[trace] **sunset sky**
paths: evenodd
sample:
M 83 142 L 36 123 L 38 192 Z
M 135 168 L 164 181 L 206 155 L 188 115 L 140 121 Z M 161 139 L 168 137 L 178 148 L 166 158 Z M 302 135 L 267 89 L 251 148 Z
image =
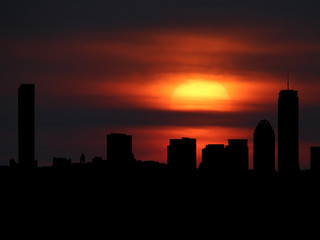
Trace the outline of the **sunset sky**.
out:
M 198 165 L 201 160 L 201 150 L 207 144 L 226 144 L 229 138 L 243 138 L 249 140 L 249 167 L 252 168 L 253 131 L 260 120 L 265 119 L 270 121 L 277 135 L 277 102 L 279 91 L 286 88 L 288 71 L 290 75 L 290 87 L 299 91 L 300 105 L 300 168 L 309 168 L 309 149 L 311 145 L 320 145 L 320 1 L 292 1 L 180 0 L 138 0 L 96 1 L 92 0 L 20 1 L 11 0 L 0 4 L 0 72 L 1 76 L 0 89 L 0 165 L 7 165 L 10 158 L 18 156 L 17 92 L 20 83 L 36 83 L 36 158 L 40 165 L 51 165 L 53 156 L 70 158 L 77 163 L 83 151 L 89 161 L 96 156 L 106 157 L 106 135 L 113 132 L 126 133 L 133 136 L 133 151 L 136 159 L 166 162 L 166 149 L 170 138 L 192 137 L 197 139 Z

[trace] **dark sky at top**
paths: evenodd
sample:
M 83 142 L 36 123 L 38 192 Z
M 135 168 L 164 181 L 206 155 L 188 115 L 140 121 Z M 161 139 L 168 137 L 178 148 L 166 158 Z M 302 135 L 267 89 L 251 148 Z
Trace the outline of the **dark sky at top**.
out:
M 296 0 L 286 1 L 276 1 L 272 0 L 266 1 L 240 1 L 232 0 L 228 1 L 196 0 L 198 1 L 185 0 L 137 1 L 122 0 L 112 1 L 86 1 L 82 0 L 42 1 L 16 1 L 3 1 L 1 4 L 1 26 L 2 34 L 11 34 L 23 36 L 29 36 L 47 34 L 54 35 L 65 31 L 94 30 L 92 29 L 106 30 L 124 28 L 150 28 L 173 27 L 182 27 L 186 28 L 196 26 L 201 27 L 206 26 L 216 28 L 220 28 L 234 26 L 279 26 L 291 28 L 296 27 L 302 27 L 306 31 L 316 29 L 320 25 L 319 8 L 320 4 L 319 1 L 300 1 Z M 314 32 L 314 36 L 318 36 L 319 32 Z

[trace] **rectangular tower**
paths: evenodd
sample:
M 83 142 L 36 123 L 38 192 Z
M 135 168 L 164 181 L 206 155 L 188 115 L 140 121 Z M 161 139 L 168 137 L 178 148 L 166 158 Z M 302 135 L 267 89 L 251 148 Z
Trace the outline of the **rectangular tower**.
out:
M 203 149 L 202 150 L 202 156 L 201 169 L 206 172 L 211 172 L 209 173 L 215 174 L 222 173 L 226 171 L 225 160 L 226 156 L 226 152 L 224 144 L 209 144 Z
M 275 134 L 273 129 L 269 121 L 262 119 L 258 124 L 254 132 L 253 137 L 253 163 L 254 171 L 259 174 L 270 175 L 275 174 Z
M 170 139 L 170 143 L 167 148 L 167 161 L 169 169 L 180 172 L 185 172 L 190 173 L 196 171 L 196 139 L 188 138 L 184 138 L 180 139 Z
M 228 145 L 226 146 L 227 162 L 228 167 L 227 171 L 232 175 L 244 175 L 248 173 L 249 158 L 248 153 L 248 140 L 246 139 L 228 139 Z
M 281 90 L 279 94 L 278 105 L 278 168 L 279 174 L 297 174 L 299 171 L 299 103 L 298 92 L 294 90 Z
M 112 133 L 108 135 L 107 136 L 107 160 L 113 161 L 117 163 L 118 164 L 124 164 L 130 162 L 132 162 L 134 159 L 132 151 L 132 137 L 133 136 L 124 134 L 116 133 Z
M 18 163 L 20 167 L 25 168 L 30 168 L 36 166 L 35 157 L 35 84 L 21 84 L 18 90 Z

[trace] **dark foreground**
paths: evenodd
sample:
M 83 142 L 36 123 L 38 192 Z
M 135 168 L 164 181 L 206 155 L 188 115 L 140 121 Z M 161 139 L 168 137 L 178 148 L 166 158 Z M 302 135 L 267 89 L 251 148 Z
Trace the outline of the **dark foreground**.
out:
M 12 194 L 24 194 L 29 197 L 51 195 L 58 197 L 64 197 L 77 198 L 80 200 L 93 200 L 106 199 L 110 200 L 122 197 L 128 202 L 144 201 L 150 197 L 165 198 L 164 203 L 169 203 L 180 197 L 184 198 L 186 202 L 190 200 L 199 201 L 226 199 L 231 199 L 235 202 L 243 200 L 247 200 L 254 204 L 254 197 L 266 197 L 275 198 L 279 200 L 283 197 L 292 197 L 292 202 L 296 199 L 317 198 L 320 188 L 320 176 L 313 174 L 309 171 L 301 171 L 299 175 L 293 176 L 280 176 L 276 174 L 271 176 L 260 176 L 251 171 L 244 175 L 224 175 L 202 174 L 199 172 L 184 174 L 176 172 L 171 172 L 167 169 L 141 168 L 136 168 L 132 169 L 126 168 L 101 169 L 97 168 L 81 168 L 55 169 L 51 167 L 36 168 L 28 170 L 16 168 L 10 168 L 4 167 L 0 169 L 0 177 L 2 190 Z
M 229 177 L 205 176 L 198 173 L 187 175 L 170 173 L 166 170 L 144 169 L 127 170 L 85 169 L 77 168 L 69 169 L 37 168 L 29 171 L 18 169 L 2 168 L 0 171 L 2 218 L 10 226 L 14 229 L 11 233 L 15 233 L 26 229 L 33 235 L 40 230 L 45 230 L 47 235 L 58 237 L 69 233 L 71 238 L 82 237 L 92 238 L 97 235 L 101 238 L 107 238 L 111 235 L 121 238 L 136 238 L 145 237 L 149 239 L 160 238 L 214 238 L 218 236 L 242 238 L 250 236 L 256 239 L 267 237 L 295 237 L 302 231 L 304 237 L 318 228 L 319 208 L 320 202 L 319 191 L 320 187 L 318 177 L 306 171 L 295 177 L 281 177 L 276 175 L 271 177 L 259 177 L 251 173 L 245 176 Z

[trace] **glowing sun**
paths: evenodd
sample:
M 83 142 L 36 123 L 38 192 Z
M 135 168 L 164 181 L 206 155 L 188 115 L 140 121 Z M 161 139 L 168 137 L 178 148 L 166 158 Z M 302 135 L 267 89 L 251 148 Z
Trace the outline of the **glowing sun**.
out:
M 172 94 L 171 99 L 170 107 L 175 110 L 213 110 L 222 111 L 227 110 L 228 106 L 229 95 L 225 87 L 219 83 L 214 81 L 196 80 L 189 80 L 179 85 Z

